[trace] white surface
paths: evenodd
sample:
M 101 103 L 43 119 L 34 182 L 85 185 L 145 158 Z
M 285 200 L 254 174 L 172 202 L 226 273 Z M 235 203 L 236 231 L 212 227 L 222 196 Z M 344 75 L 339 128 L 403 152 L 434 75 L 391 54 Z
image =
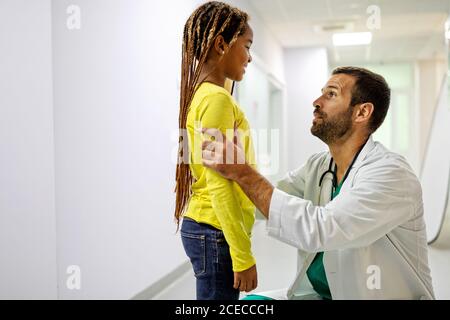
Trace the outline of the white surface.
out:
M 0 299 L 51 299 L 57 297 L 56 280 L 56 259 L 54 189 L 54 163 L 51 61 L 51 32 L 50 1 L 1 0 L 0 5 L 0 171 Z
M 431 274 L 433 279 L 433 285 L 435 293 L 436 299 L 441 300 L 443 299 L 448 300 L 450 299 L 450 278 L 448 273 L 450 262 L 450 249 L 448 246 L 445 248 L 437 247 L 433 246 L 429 246 L 429 261 L 431 270 Z
M 448 146 L 448 138 L 450 134 L 450 110 L 448 106 L 447 79 L 443 85 L 441 93 L 432 126 L 426 153 L 425 155 L 421 177 L 421 181 L 423 192 L 424 211 L 426 221 L 428 241 L 433 241 L 438 237 L 444 218 L 449 188 L 450 166 L 450 149 Z
M 417 107 L 416 113 L 417 121 L 415 125 L 417 133 L 416 139 L 416 144 L 419 149 L 420 161 L 418 162 L 422 163 L 424 158 L 428 143 L 433 119 L 436 110 L 443 79 L 447 73 L 449 67 L 447 59 L 434 59 L 432 60 L 420 60 L 416 62 L 416 76 L 414 90 L 414 94 Z
M 442 232 L 437 241 L 432 244 L 429 251 L 430 266 L 432 273 L 434 288 L 437 299 L 450 299 L 450 278 L 448 273 L 450 262 L 450 207 L 447 207 L 443 228 L 441 232 Z
M 225 2 L 235 6 L 247 12 L 250 16 L 249 24 L 250 24 L 254 31 L 254 39 L 251 52 L 255 52 L 264 63 L 268 73 L 272 74 L 276 79 L 283 82 L 285 78 L 283 58 L 283 49 L 277 37 L 274 35 L 261 18 L 258 10 L 255 10 L 255 7 L 247 0 L 231 0 Z
M 333 34 L 333 45 L 336 46 L 346 46 L 365 45 L 369 45 L 372 41 L 372 33 L 370 32 L 355 32 L 353 33 L 337 33 Z
M 244 80 L 240 82 L 236 88 L 236 97 L 239 104 L 250 123 L 255 150 L 258 168 L 259 172 L 264 175 L 271 181 L 282 176 L 286 171 L 285 165 L 288 155 L 284 152 L 285 132 L 284 119 L 286 111 L 286 104 L 283 98 L 285 89 L 277 87 L 271 82 L 271 78 L 254 59 L 254 62 L 248 66 Z
M 173 220 L 175 165 L 171 158 L 177 145 L 171 134 L 178 134 L 177 128 L 182 29 L 196 1 L 178 1 L 174 11 L 174 4 L 169 2 L 138 0 L 131 2 L 123 0 L 76 1 L 81 11 L 81 29 L 71 31 L 66 28 L 66 9 L 73 1 L 53 1 L 54 81 L 55 85 L 56 191 L 58 221 L 59 297 L 63 299 L 128 299 L 153 283 L 184 261 L 185 257 Z M 66 268 L 71 265 L 78 265 L 81 269 L 81 290 L 68 290 Z
M 326 150 L 326 145 L 311 134 L 310 129 L 312 125 L 313 113 L 313 103 L 321 94 L 321 90 L 329 78 L 327 54 L 325 48 L 303 48 L 299 49 L 286 49 L 284 54 L 287 91 L 287 130 L 287 139 L 288 169 L 292 170 L 297 168 L 304 164 L 309 157 L 314 153 Z

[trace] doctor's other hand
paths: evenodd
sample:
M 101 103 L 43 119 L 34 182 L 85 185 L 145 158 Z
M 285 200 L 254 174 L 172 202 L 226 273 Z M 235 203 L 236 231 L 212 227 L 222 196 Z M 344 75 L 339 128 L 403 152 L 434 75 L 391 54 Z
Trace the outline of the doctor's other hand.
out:
M 255 265 L 246 270 L 239 272 L 234 272 L 234 283 L 233 288 L 238 289 L 242 292 L 244 291 L 247 292 L 253 291 L 257 286 L 258 285 L 257 280 L 257 274 L 256 263 Z
M 220 130 L 212 128 L 204 128 L 200 131 L 206 136 L 213 137 L 213 140 L 205 140 L 202 144 L 202 162 L 204 166 L 214 170 L 224 177 L 230 179 L 235 180 L 238 175 L 239 177 L 239 171 L 245 164 L 245 152 L 240 143 L 239 131 L 235 127 L 234 132 L 233 141 L 229 140 Z

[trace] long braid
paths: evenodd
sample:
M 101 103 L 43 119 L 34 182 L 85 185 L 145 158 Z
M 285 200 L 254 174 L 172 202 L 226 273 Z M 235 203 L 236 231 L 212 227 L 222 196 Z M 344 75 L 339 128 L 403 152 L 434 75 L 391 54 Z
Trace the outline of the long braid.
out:
M 189 151 L 186 130 L 187 117 L 189 110 L 189 106 L 193 98 L 198 84 L 204 81 L 199 79 L 201 73 L 209 52 L 214 43 L 215 39 L 226 31 L 231 32 L 230 39 L 226 39 L 230 47 L 243 32 L 249 16 L 245 13 L 224 3 L 216 1 L 210 1 L 201 6 L 192 13 L 185 25 L 183 34 L 182 53 L 181 80 L 180 105 L 179 118 L 179 143 L 178 160 L 176 168 L 176 202 L 174 214 L 178 229 L 180 220 L 186 208 L 192 192 L 192 184 L 194 179 L 189 166 Z M 233 21 L 237 26 L 230 28 Z

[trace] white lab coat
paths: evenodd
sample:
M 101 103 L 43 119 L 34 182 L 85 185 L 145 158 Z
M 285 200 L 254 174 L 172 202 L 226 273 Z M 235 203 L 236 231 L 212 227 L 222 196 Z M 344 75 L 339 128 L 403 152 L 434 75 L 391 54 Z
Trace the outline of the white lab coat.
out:
M 428 264 L 427 241 L 423 212 L 422 193 L 420 183 L 403 157 L 388 150 L 381 144 L 373 141 L 372 136 L 361 152 L 341 189 L 340 193 L 331 203 L 331 174 L 328 174 L 320 189 L 319 184 L 320 177 L 328 169 L 331 156 L 329 152 L 320 153 L 311 157 L 304 166 L 290 173 L 279 183 L 272 196 L 267 227 L 269 235 L 298 248 L 298 273 L 296 279 L 284 295 L 288 299 L 296 299 L 312 289 L 305 273 L 317 252 L 324 251 L 323 263 L 333 299 L 434 299 L 431 276 Z

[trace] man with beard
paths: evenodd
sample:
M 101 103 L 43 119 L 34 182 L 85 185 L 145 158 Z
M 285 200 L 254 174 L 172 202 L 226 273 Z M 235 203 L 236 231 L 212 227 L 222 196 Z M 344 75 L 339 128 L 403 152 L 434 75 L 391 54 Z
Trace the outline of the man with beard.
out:
M 301 299 L 309 289 L 323 299 L 433 299 L 434 295 L 429 267 L 421 188 L 419 181 L 404 158 L 388 150 L 381 144 L 373 140 L 372 135 L 384 121 L 390 102 L 390 90 L 384 78 L 366 69 L 353 67 L 342 67 L 334 70 L 331 77 L 322 90 L 322 95 L 313 102 L 314 116 L 311 133 L 327 144 L 329 151 L 312 155 L 304 166 L 289 173 L 274 187 L 261 175 L 248 164 L 236 164 L 234 159 L 243 159 L 241 146 L 224 138 L 203 142 L 203 164 L 237 183 L 268 220 L 267 227 L 270 236 L 298 248 L 298 274 L 292 285 L 282 296 L 288 299 Z M 206 128 L 202 130 L 206 135 L 217 136 L 222 134 L 213 128 Z

